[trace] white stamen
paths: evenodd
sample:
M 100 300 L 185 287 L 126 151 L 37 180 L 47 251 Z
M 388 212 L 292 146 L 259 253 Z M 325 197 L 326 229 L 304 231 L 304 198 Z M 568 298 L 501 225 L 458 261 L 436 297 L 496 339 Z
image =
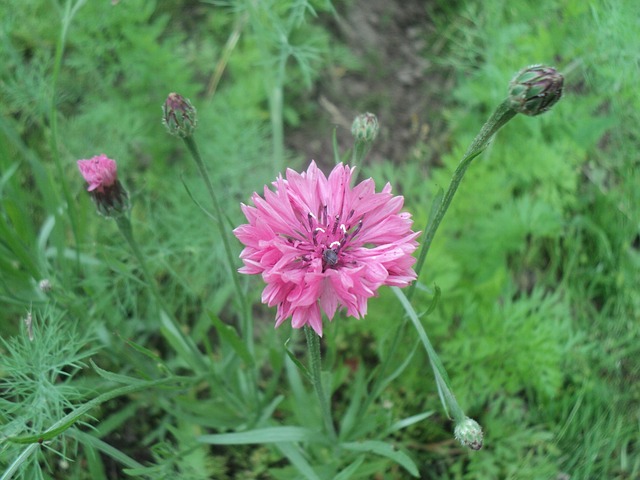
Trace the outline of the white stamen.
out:
M 339 241 L 335 241 L 333 242 L 329 245 L 330 250 L 331 248 L 332 250 L 335 246 L 339 246 L 341 245 Z
M 315 230 L 316 232 L 321 231 L 322 233 L 326 233 L 326 232 L 323 228 L 319 227 L 316 227 Z
M 347 230 L 344 224 L 340 224 L 340 229 L 342 230 L 343 234 L 345 234 L 346 236 Z

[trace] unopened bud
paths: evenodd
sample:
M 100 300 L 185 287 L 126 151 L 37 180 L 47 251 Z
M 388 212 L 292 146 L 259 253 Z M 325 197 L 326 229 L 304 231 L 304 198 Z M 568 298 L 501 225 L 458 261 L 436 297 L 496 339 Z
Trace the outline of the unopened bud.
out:
M 483 433 L 479 424 L 474 420 L 468 417 L 466 417 L 455 426 L 454 433 L 455 438 L 464 446 L 468 447 L 474 450 L 478 450 L 482 448 L 483 442 Z
M 52 285 L 49 279 L 43 279 L 41 280 L 40 280 L 38 285 L 40 289 L 43 293 L 49 293 L 52 289 Z
M 195 107 L 191 104 L 189 100 L 176 93 L 170 93 L 167 98 L 163 106 L 163 123 L 170 134 L 184 138 L 188 137 L 192 135 L 197 125 L 197 113 Z
M 509 93 L 509 97 L 511 108 L 520 113 L 531 116 L 538 115 L 547 111 L 556 103 L 559 101 L 562 95 L 564 78 L 555 68 L 541 65 L 535 65 L 524 69 L 518 73 L 510 83 Z
M 351 131 L 357 142 L 361 142 L 370 143 L 374 141 L 378 134 L 379 130 L 379 126 L 377 116 L 371 113 L 364 113 L 366 114 L 361 114 L 356 117 L 352 125 Z
M 78 160 L 77 165 L 83 177 L 89 185 L 87 189 L 95 204 L 99 213 L 106 217 L 116 217 L 127 213 L 130 207 L 128 194 L 117 178 L 117 165 L 115 161 L 102 154 L 87 160 Z

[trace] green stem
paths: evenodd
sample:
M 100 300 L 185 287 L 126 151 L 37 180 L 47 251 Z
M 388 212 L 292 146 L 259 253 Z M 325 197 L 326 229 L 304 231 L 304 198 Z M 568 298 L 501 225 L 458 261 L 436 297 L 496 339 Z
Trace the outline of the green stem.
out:
M 425 331 L 408 299 L 399 287 L 392 287 L 392 290 L 397 297 L 404 308 L 410 320 L 413 324 L 424 347 L 428 355 L 429 360 L 432 367 L 443 406 L 449 415 L 458 423 L 465 419 L 466 416 L 457 401 L 451 389 L 450 381 L 443 364 L 429 340 Z
M 326 431 L 330 436 L 332 441 L 337 441 L 337 436 L 336 431 L 332 419 L 330 403 L 323 386 L 321 375 L 321 363 L 320 338 L 308 325 L 304 325 L 304 330 L 309 351 L 309 355 L 311 379 L 319 401 Z
M 223 212 L 218 200 L 208 172 L 198 150 L 197 145 L 193 136 L 190 136 L 183 139 L 194 160 L 203 179 L 212 202 L 216 213 L 215 217 L 224 248 L 228 266 L 236 292 L 237 297 L 243 316 L 242 333 L 247 342 L 247 346 L 251 354 L 254 355 L 254 348 L 251 309 L 239 281 L 238 277 L 235 273 L 234 256 L 232 253 L 231 246 L 228 234 L 223 222 Z
M 355 181 L 359 175 L 360 167 L 364 159 L 372 148 L 372 142 L 360 141 L 356 141 L 353 148 L 351 164 L 354 169 L 355 167 L 355 174 L 351 182 L 355 182 Z
M 449 186 L 440 204 L 432 221 L 426 226 L 422 239 L 422 245 L 420 254 L 415 269 L 417 277 L 416 281 L 411 286 L 407 296 L 410 300 L 414 293 L 417 282 L 432 242 L 441 222 L 445 215 L 462 180 L 467 169 L 473 160 L 487 147 L 492 136 L 518 113 L 509 106 L 509 101 L 505 99 L 497 108 L 470 145 L 455 171 Z
M 146 263 L 144 256 L 137 243 L 134 237 L 130 220 L 128 215 L 121 215 L 115 218 L 118 228 L 128 243 L 138 262 L 148 286 L 161 311 L 160 319 L 163 327 L 161 330 L 166 339 L 174 348 L 196 370 L 207 372 L 208 368 L 202 357 L 201 353 L 191 338 L 185 335 L 176 321 L 157 287 L 155 280 Z
M 431 215 L 422 237 L 422 248 L 415 269 L 418 278 L 424 264 L 433 239 L 442 220 L 450 205 L 460 183 L 466 171 L 473 159 L 477 157 L 486 147 L 494 134 L 517 114 L 509 105 L 509 101 L 505 100 L 497 108 L 470 145 L 455 171 L 448 189 L 441 202 L 433 207 L 438 209 Z M 372 395 L 376 392 L 399 346 L 407 321 L 405 320 L 394 336 L 387 354 L 381 364 L 377 378 L 372 389 Z M 417 282 L 417 278 L 409 289 L 407 295 L 409 301 L 413 296 Z M 454 412 L 458 411 L 453 407 Z

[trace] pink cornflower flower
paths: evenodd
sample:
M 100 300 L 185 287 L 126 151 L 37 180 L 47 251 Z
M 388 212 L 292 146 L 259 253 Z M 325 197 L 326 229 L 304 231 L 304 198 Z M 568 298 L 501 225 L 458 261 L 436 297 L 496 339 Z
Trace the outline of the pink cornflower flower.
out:
M 117 178 L 117 167 L 116 162 L 105 155 L 101 154 L 90 159 L 84 159 L 76 161 L 78 168 L 83 177 L 88 184 L 88 190 L 97 208 L 99 213 L 107 217 L 116 217 L 124 214 L 129 210 L 128 194 Z
M 109 187 L 114 184 L 117 179 L 117 166 L 115 161 L 109 158 L 104 153 L 93 157 L 87 160 L 78 160 L 77 165 L 81 173 L 85 180 L 89 185 L 87 190 L 90 192 L 96 190 L 103 192 L 105 187 Z
M 294 329 L 309 324 L 318 335 L 322 336 L 322 311 L 331 321 L 339 307 L 346 309 L 347 315 L 361 319 L 366 313 L 368 299 L 376 294 L 378 288 L 383 285 L 405 287 L 417 277 L 412 268 L 418 233 L 412 231 L 411 214 L 400 211 L 403 206 L 403 196 L 392 196 L 390 183 L 379 193 L 375 193 L 374 181 L 370 178 L 353 187 L 349 186 L 354 169 L 338 164 L 327 179 L 313 161 L 307 171 L 300 174 L 290 169 L 273 183 L 275 191 L 264 188 L 264 199 L 255 192 L 252 197 L 254 206 L 241 205 L 248 222 L 235 229 L 234 234 L 245 246 L 240 256 L 245 265 L 239 271 L 246 274 L 261 274 L 267 285 L 262 294 L 262 302 L 272 306 L 277 305 L 276 328 L 291 316 Z

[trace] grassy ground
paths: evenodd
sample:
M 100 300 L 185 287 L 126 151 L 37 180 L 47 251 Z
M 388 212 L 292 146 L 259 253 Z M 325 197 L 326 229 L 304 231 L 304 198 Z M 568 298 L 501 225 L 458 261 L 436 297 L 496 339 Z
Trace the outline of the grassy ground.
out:
M 640 9 L 633 0 L 510 2 L 501 1 L 351 2 L 264 1 L 196 2 L 26 0 L 15 5 L 0 4 L 0 394 L 0 478 L 160 478 L 273 479 L 316 478 L 551 479 L 631 479 L 640 477 L 639 433 L 640 233 L 638 146 L 639 101 L 636 92 L 639 43 L 636 32 Z M 274 331 L 274 310 L 260 304 L 261 279 L 243 277 L 235 290 L 219 230 L 199 206 L 210 209 L 207 190 L 182 141 L 165 133 L 159 110 L 169 91 L 189 96 L 199 111 L 197 140 L 225 216 L 225 232 L 244 222 L 239 206 L 287 167 L 304 169 L 312 156 L 326 169 L 333 163 L 332 132 L 335 124 L 341 152 L 350 146 L 348 126 L 355 113 L 369 109 L 380 116 L 381 134 L 362 172 L 402 194 L 419 230 L 425 227 L 439 188 L 446 188 L 459 159 L 492 110 L 505 98 L 509 81 L 520 68 L 533 63 L 552 64 L 565 74 L 565 96 L 549 113 L 536 117 L 516 116 L 472 164 L 431 247 L 413 304 L 447 371 L 460 405 L 485 428 L 485 447 L 477 453 L 456 443 L 425 355 L 394 296 L 383 287 L 363 321 L 340 318 L 327 328 L 322 342 L 324 378 L 340 439 L 332 442 L 307 374 L 304 335 L 285 324 Z M 101 153 L 117 159 L 120 177 L 131 193 L 133 230 L 148 268 L 147 277 L 113 221 L 97 217 L 74 162 Z M 233 270 L 241 246 L 233 239 Z

